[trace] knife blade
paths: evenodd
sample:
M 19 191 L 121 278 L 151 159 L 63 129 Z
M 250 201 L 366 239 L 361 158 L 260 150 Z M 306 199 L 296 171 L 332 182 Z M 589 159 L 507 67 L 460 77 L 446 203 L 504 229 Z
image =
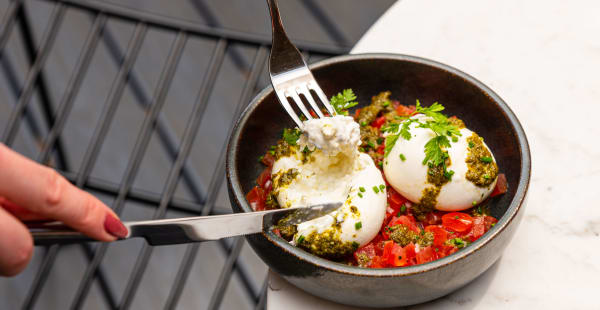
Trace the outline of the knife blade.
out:
M 128 234 L 124 239 L 139 237 L 145 238 L 150 245 L 165 245 L 217 240 L 224 238 L 262 232 L 275 224 L 279 219 L 284 219 L 285 225 L 293 225 L 326 215 L 342 206 L 343 202 L 335 202 L 309 206 L 262 211 L 209 216 L 190 217 L 182 218 L 144 221 L 126 221 L 122 223 L 128 228 Z M 28 224 L 36 245 L 64 244 L 96 241 L 57 222 L 34 225 Z

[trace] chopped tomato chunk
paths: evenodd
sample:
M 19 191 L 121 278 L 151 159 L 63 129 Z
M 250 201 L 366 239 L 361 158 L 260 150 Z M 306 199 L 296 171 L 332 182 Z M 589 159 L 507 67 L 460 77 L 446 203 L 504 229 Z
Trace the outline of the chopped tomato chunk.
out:
M 265 165 L 269 167 L 272 167 L 274 162 L 275 162 L 275 157 L 269 153 L 266 153 L 261 160 L 261 162 Z
M 259 176 L 256 181 L 259 187 L 263 188 L 264 190 L 265 186 L 265 183 L 271 179 L 271 172 L 272 168 L 267 166 Z
M 444 228 L 460 233 L 469 231 L 473 225 L 473 218 L 466 213 L 458 212 L 452 212 L 446 214 L 442 216 L 442 224 Z
M 502 173 L 498 175 L 496 185 L 493 191 L 490 195 L 490 197 L 492 197 L 506 193 L 508 187 L 507 180 L 505 174 Z
M 425 226 L 425 231 L 430 232 L 432 233 L 434 237 L 433 244 L 436 246 L 442 246 L 447 241 L 448 237 L 448 233 L 445 229 L 440 226 L 436 225 Z
M 414 112 L 416 108 L 413 105 L 409 106 L 399 105 L 396 109 L 397 114 L 400 116 L 408 116 Z
M 265 209 L 265 194 L 263 189 L 257 186 L 255 186 L 246 196 L 246 198 L 249 203 L 251 207 L 254 211 L 261 211 Z
M 416 254 L 416 260 L 417 264 L 420 264 L 432 261 L 436 259 L 437 259 L 436 254 L 433 248 L 429 246 L 427 247 L 421 248 Z
M 375 119 L 375 120 L 371 122 L 371 126 L 379 129 L 385 122 L 386 120 L 385 116 L 382 116 Z

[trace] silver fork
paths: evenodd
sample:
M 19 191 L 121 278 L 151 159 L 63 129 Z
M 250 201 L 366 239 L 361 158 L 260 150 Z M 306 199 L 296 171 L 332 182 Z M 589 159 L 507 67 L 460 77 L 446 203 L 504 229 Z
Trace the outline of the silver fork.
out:
M 314 119 L 300 98 L 301 94 L 310 105 L 320 119 L 325 117 L 309 90 L 314 91 L 321 102 L 331 116 L 336 115 L 335 111 L 328 101 L 326 96 L 317 83 L 302 56 L 298 50 L 291 42 L 286 34 L 280 18 L 276 0 L 267 0 L 270 11 L 272 26 L 272 44 L 270 56 L 269 67 L 271 82 L 274 89 L 281 104 L 300 129 L 302 126 L 302 122 L 288 101 L 288 97 L 292 98 L 295 103 L 307 119 Z

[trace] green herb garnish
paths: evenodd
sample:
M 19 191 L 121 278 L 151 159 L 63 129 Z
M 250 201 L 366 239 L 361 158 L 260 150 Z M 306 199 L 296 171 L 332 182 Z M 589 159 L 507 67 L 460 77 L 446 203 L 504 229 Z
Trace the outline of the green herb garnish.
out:
M 360 192 L 365 192 L 366 191 L 364 187 L 359 187 Z
M 362 228 L 362 222 L 356 222 L 355 225 L 355 229 L 358 230 Z
M 399 157 L 401 160 L 401 161 L 405 161 L 406 159 L 405 155 L 404 154 L 400 154 Z
M 303 235 L 300 235 L 297 239 L 297 244 L 299 244 L 303 242 L 305 238 Z
M 486 156 L 482 157 L 479 159 L 483 162 L 488 163 L 490 163 L 494 160 L 490 157 Z
M 301 134 L 301 132 L 298 128 L 290 129 L 287 128 L 283 130 L 283 138 L 288 144 L 292 145 L 296 145 L 299 138 Z
M 379 193 L 379 188 L 377 186 L 373 186 L 373 188 L 372 188 L 375 193 Z
M 352 89 L 344 89 L 342 92 L 330 98 L 330 103 L 338 114 L 344 114 L 343 112 L 348 109 L 357 105 L 359 103 L 356 101 L 356 95 L 354 94 Z

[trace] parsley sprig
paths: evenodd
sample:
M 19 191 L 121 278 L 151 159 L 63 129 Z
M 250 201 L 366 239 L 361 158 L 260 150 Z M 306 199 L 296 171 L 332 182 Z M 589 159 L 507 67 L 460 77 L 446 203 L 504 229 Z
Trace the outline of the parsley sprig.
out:
M 358 103 L 355 98 L 357 98 L 352 89 L 346 89 L 334 96 L 330 98 L 330 103 L 338 114 L 348 115 L 346 110 L 357 105 Z
M 297 144 L 297 140 L 300 138 L 301 132 L 298 128 L 291 129 L 287 128 L 286 127 L 283 131 L 282 137 L 284 141 L 285 141 L 290 145 L 295 145 Z
M 441 112 L 445 109 L 444 106 L 436 102 L 428 107 L 422 107 L 418 99 L 416 102 L 416 108 L 414 112 L 407 116 L 398 117 L 403 121 L 399 124 L 395 123 L 385 126 L 381 131 L 391 133 L 386 137 L 385 156 L 386 158 L 400 136 L 409 141 L 412 136 L 410 132 L 410 125 L 417 123 L 417 128 L 428 128 L 436 135 L 426 143 L 424 149 L 425 157 L 422 163 L 423 165 L 436 166 L 443 165 L 444 171 L 444 175 L 448 178 L 452 177 L 453 171 L 448 171 L 445 164 L 448 154 L 444 149 L 450 147 L 450 139 L 456 141 L 461 134 L 458 127 L 450 122 L 448 118 Z M 410 117 L 417 114 L 423 114 L 430 118 L 424 122 Z

